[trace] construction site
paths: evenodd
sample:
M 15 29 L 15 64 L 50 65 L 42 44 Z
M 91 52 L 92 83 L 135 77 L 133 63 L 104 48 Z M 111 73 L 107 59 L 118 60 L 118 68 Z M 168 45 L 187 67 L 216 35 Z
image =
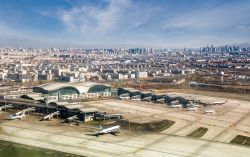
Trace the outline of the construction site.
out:
M 85 156 L 118 156 L 171 156 L 175 157 L 180 156 L 233 156 L 247 156 L 250 152 L 250 103 L 247 101 L 227 98 L 185 93 L 169 92 L 164 93 L 163 91 L 157 93 L 148 91 L 140 91 L 133 89 L 125 88 L 117 89 L 117 96 L 83 101 L 67 102 L 54 102 L 48 105 L 39 104 L 36 100 L 17 98 L 5 99 L 1 100 L 2 107 L 10 105 L 11 107 L 6 107 L 1 109 L 0 120 L 1 124 L 0 131 L 0 139 L 12 142 L 23 144 Z M 117 126 L 121 126 L 118 134 L 107 134 L 100 136 L 93 136 L 100 125 L 106 128 Z M 25 118 L 12 118 L 10 121 L 10 116 L 19 112 L 25 112 Z

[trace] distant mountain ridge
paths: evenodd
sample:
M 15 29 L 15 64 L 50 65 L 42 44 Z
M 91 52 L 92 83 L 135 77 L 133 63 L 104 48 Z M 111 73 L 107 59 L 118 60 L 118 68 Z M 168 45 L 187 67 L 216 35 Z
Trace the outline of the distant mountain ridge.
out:
M 247 43 L 235 44 L 241 48 L 246 48 L 250 47 L 250 43 L 246 42 Z

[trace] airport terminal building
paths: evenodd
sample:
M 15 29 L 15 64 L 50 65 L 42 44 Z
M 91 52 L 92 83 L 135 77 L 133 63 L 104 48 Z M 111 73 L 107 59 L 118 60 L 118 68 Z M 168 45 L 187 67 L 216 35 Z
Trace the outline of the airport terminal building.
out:
M 69 83 L 49 83 L 38 86 L 33 88 L 33 92 L 42 94 L 43 95 L 49 99 L 59 100 L 75 100 L 90 99 L 102 97 L 106 97 L 117 96 L 117 90 L 113 89 L 108 85 L 106 84 L 102 84 L 91 82 L 82 82 L 80 83 L 73 83 L 75 84 Z

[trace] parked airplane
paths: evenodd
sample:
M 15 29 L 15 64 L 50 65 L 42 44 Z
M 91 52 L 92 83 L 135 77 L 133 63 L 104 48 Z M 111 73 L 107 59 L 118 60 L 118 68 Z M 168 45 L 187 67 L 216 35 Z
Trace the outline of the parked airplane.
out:
M 79 119 L 77 115 L 75 115 L 70 117 L 69 117 L 65 119 L 65 122 L 69 123 L 70 122 L 75 122 L 79 120 L 77 119 Z
M 0 112 L 1 114 L 2 110 L 6 110 L 12 108 L 13 108 L 12 104 L 10 104 L 8 105 L 0 106 Z
M 212 103 L 212 105 L 222 105 L 228 102 L 226 101 L 228 100 L 223 100 L 225 101 L 217 101 Z
M 190 111 L 197 111 L 197 107 L 189 107 L 185 110 Z
M 93 134 L 93 135 L 98 137 L 100 135 L 107 134 L 111 134 L 115 136 L 118 136 L 116 134 L 120 132 L 120 126 L 119 125 L 104 129 L 100 124 L 99 132 L 98 130 L 96 134 Z
M 165 103 L 165 98 L 160 98 L 155 101 L 157 103 Z
M 129 100 L 130 98 L 129 93 L 125 93 L 127 94 L 122 94 L 118 97 L 122 100 Z
M 141 100 L 141 96 L 139 95 L 134 95 L 136 96 L 132 96 L 131 100 L 136 101 L 140 101 Z
M 52 113 L 48 115 L 47 115 L 41 119 L 39 120 L 41 121 L 45 120 L 49 120 L 53 119 L 54 116 L 58 116 L 60 113 L 61 112 L 57 111 L 53 113 Z
M 79 116 L 76 115 L 69 117 L 65 119 L 65 122 L 70 124 L 71 122 L 75 122 L 77 126 L 78 124 L 79 126 L 80 121 L 81 122 L 78 117 Z
M 175 100 L 175 101 L 170 102 L 170 107 L 173 108 L 182 108 L 182 104 L 179 103 L 179 100 Z
M 152 96 L 147 96 L 149 97 L 145 97 L 141 100 L 143 101 L 147 101 L 150 102 L 152 100 Z
M 10 115 L 8 119 L 11 120 L 19 119 L 20 120 L 24 119 L 26 117 L 25 113 L 23 113 L 19 115 L 12 114 L 14 115 Z
M 189 104 L 186 105 L 189 107 L 199 107 L 199 105 L 198 104 L 191 101 L 190 100 Z
M 182 105 L 180 104 L 173 104 L 169 106 L 171 107 L 169 108 L 182 108 Z
M 215 110 L 209 109 L 211 110 L 207 109 L 205 110 L 205 114 L 208 113 L 215 113 Z
M 118 119 L 122 119 L 123 117 L 123 115 L 121 114 L 114 114 L 103 112 L 105 113 L 99 113 L 95 114 L 94 119 L 95 120 L 103 120 Z

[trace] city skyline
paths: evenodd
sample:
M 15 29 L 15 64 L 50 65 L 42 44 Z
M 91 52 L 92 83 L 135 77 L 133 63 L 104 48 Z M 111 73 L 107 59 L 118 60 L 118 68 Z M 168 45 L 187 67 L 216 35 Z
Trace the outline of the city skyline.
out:
M 246 0 L 238 1 L 229 0 L 209 1 L 194 0 L 188 1 L 180 0 L 176 1 L 160 0 L 155 1 L 131 0 L 86 0 L 82 1 L 78 0 L 73 1 L 67 0 L 56 0 L 52 1 L 44 0 L 30 1 L 16 0 L 10 1 L 4 0 L 0 2 L 0 46 L 11 46 L 40 47 L 123 47 L 174 47 L 178 48 L 185 47 L 197 47 L 214 44 L 218 45 L 246 43 L 250 41 L 250 26 L 248 10 L 250 9 L 250 1 Z

